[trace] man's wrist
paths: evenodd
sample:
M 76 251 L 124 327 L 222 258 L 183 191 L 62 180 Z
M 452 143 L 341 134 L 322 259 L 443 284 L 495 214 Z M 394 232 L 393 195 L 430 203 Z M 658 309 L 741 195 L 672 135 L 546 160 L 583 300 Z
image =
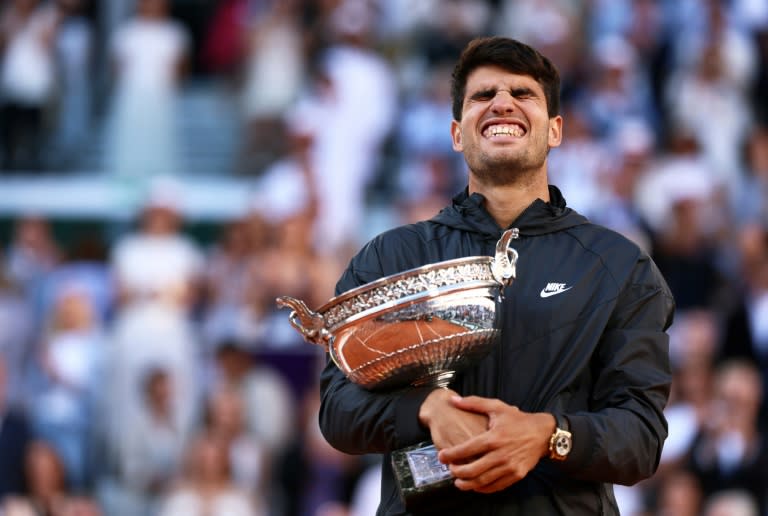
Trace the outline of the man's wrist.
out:
M 448 398 L 456 394 L 455 392 L 447 388 L 436 388 L 424 399 L 419 410 L 418 417 L 420 424 L 428 428 L 430 421 L 434 414 L 435 410 L 440 410 L 440 406 L 443 406 L 448 403 Z
M 551 437 L 557 428 L 557 421 L 554 415 L 550 413 L 541 413 L 542 418 L 542 423 L 540 435 L 542 436 L 541 457 L 549 457 L 550 453 L 550 443 Z

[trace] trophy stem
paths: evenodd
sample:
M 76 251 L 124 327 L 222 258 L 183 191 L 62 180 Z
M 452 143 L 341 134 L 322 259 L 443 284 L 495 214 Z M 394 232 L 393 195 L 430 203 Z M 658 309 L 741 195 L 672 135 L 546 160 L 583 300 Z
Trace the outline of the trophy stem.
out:
M 456 372 L 452 370 L 442 370 L 421 377 L 413 381 L 411 385 L 415 387 L 432 386 L 444 388 L 448 386 L 452 380 Z

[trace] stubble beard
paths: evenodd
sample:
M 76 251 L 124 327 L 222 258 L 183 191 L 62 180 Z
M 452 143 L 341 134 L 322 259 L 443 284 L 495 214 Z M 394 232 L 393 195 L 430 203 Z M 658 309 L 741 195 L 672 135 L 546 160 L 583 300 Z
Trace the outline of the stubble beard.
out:
M 542 170 L 549 149 L 544 146 L 543 150 L 527 151 L 522 154 L 514 155 L 491 156 L 482 152 L 472 153 L 465 153 L 465 160 L 471 172 L 480 182 L 489 186 L 528 186 L 534 182 L 538 174 Z

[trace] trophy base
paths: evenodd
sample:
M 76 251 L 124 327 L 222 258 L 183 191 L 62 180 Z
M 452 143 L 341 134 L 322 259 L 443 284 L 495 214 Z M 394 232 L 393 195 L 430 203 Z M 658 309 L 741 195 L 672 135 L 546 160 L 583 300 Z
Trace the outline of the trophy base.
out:
M 437 457 L 438 451 L 432 442 L 426 441 L 408 447 L 392 451 L 392 467 L 402 500 L 409 511 L 428 505 L 432 508 L 438 501 L 444 501 L 446 492 L 456 490 L 453 484 L 454 479 L 447 465 L 440 463 Z

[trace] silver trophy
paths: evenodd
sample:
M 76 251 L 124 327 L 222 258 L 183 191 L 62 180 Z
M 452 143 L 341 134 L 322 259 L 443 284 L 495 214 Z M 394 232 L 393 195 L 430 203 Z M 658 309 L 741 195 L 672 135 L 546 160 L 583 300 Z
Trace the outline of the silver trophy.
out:
M 287 296 L 276 298 L 278 306 L 292 308 L 289 320 L 308 342 L 323 346 L 339 369 L 354 383 L 371 390 L 395 389 L 410 386 L 447 386 L 458 371 L 476 363 L 490 352 L 500 336 L 500 306 L 504 288 L 515 280 L 518 254 L 510 245 L 518 230 L 512 229 L 503 233 L 496 246 L 495 256 L 476 256 L 438 262 L 381 278 L 336 296 L 315 311 L 309 309 L 303 301 Z M 426 442 L 393 452 L 393 468 L 406 506 L 413 506 L 418 500 L 452 482 L 448 468 L 437 460 L 437 451 L 432 443 Z

